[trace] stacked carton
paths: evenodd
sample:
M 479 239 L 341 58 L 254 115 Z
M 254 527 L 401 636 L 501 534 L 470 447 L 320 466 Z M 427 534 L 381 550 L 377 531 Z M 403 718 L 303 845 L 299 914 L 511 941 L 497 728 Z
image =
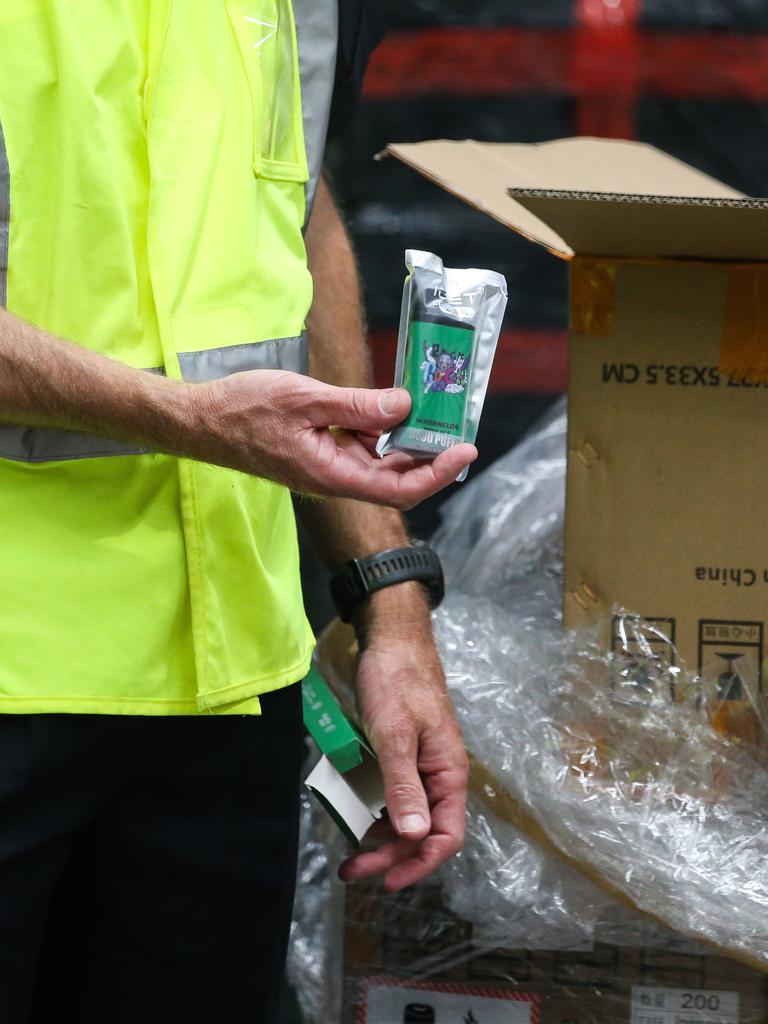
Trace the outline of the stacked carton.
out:
M 583 950 L 490 949 L 473 945 L 472 926 L 452 916 L 442 903 L 437 889 L 402 899 L 399 911 L 382 913 L 381 901 L 393 899 L 371 889 L 347 897 L 345 946 L 345 983 L 343 1024 L 407 1024 L 406 1008 L 415 1004 L 434 1008 L 434 1024 L 707 1024 L 763 1024 L 768 1018 L 768 978 L 758 971 L 680 940 L 661 949 L 596 943 Z

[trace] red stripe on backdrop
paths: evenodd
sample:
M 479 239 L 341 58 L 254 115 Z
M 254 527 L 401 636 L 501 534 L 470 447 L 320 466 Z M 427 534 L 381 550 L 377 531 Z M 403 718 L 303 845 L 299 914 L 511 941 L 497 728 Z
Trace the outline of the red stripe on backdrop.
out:
M 652 94 L 684 99 L 734 99 L 752 102 L 768 102 L 768 35 L 629 33 L 617 32 L 614 46 L 606 50 L 604 41 L 607 31 L 538 31 L 509 28 L 480 30 L 459 28 L 396 33 L 385 40 L 372 58 L 365 88 L 366 97 L 375 100 L 397 99 L 436 93 L 477 97 L 544 93 L 591 97 L 608 94 Z
M 511 28 L 479 30 L 464 28 L 438 28 L 416 32 L 402 32 L 388 36 L 372 56 L 365 83 L 365 95 L 372 99 L 390 99 L 441 92 L 453 95 L 503 95 L 509 93 L 548 91 L 563 92 L 567 78 L 568 57 L 572 47 L 572 32 L 538 32 Z
M 601 29 L 634 28 L 638 22 L 641 10 L 642 0 L 575 0 L 575 16 L 577 23 L 595 29 Z
M 567 374 L 567 332 L 531 329 L 527 330 L 509 330 L 502 333 L 497 350 L 489 388 L 490 393 L 560 394 L 565 390 Z M 390 387 L 393 381 L 397 340 L 397 332 L 384 329 L 371 332 L 370 338 L 373 355 L 375 387 Z
M 577 98 L 574 127 L 576 135 L 616 138 L 633 138 L 636 134 L 636 109 L 638 97 L 643 89 L 640 58 L 638 52 L 640 42 L 636 33 L 627 26 L 619 29 L 605 28 L 596 29 L 584 27 L 574 32 L 574 43 L 569 76 L 569 92 Z

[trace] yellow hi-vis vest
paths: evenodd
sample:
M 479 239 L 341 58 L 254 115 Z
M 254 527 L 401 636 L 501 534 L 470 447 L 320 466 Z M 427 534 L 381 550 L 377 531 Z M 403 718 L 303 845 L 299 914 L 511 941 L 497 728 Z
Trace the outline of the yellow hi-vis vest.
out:
M 0 301 L 14 315 L 136 368 L 199 381 L 260 367 L 302 370 L 306 360 L 304 327 L 312 292 L 302 233 L 321 162 L 335 66 L 337 0 L 4 0 L 0 4 Z M 147 714 L 258 713 L 260 694 L 298 681 L 307 669 L 314 641 L 302 608 L 295 523 L 288 491 L 268 481 L 67 431 L 0 425 L 0 713 L 59 712 Z

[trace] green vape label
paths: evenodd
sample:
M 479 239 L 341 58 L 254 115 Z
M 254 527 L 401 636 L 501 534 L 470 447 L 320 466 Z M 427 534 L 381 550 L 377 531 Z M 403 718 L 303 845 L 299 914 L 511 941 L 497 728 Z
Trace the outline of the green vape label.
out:
M 407 357 L 405 362 L 403 384 L 412 397 L 412 408 L 408 418 L 400 427 L 418 431 L 433 432 L 460 438 L 462 434 L 471 367 L 474 332 L 471 328 L 412 320 L 410 324 Z
M 343 773 L 362 763 L 361 746 L 368 746 L 360 735 L 344 714 L 337 700 L 320 674 L 313 664 L 302 684 L 303 708 L 304 724 L 324 755 L 328 758 L 339 772 Z

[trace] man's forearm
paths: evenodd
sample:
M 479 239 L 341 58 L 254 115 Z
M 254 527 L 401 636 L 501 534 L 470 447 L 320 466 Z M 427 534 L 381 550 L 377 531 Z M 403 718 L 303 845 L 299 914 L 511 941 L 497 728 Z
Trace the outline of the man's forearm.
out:
M 355 623 L 360 643 L 355 689 L 362 724 L 379 760 L 384 781 L 391 834 L 378 849 L 357 854 L 343 863 L 339 874 L 346 882 L 381 873 L 390 892 L 419 881 L 460 848 L 464 831 L 467 760 L 451 706 L 441 662 L 436 648 L 425 590 L 419 583 L 407 582 L 380 590 L 360 606 Z M 320 189 L 307 238 L 310 265 L 315 277 L 316 298 L 308 323 L 312 371 L 321 378 L 343 384 L 369 384 L 370 376 L 354 258 L 349 241 L 325 186 Z M 303 502 L 303 517 L 331 568 L 338 567 L 349 559 L 408 541 L 402 516 L 388 509 L 347 501 Z
M 309 264 L 315 283 L 315 298 L 308 320 L 311 375 L 328 383 L 348 387 L 371 387 L 372 377 L 355 258 L 348 235 L 326 184 L 321 182 L 307 234 Z M 306 501 L 300 505 L 301 516 L 330 569 L 335 570 L 350 559 L 408 543 L 408 535 L 402 515 L 393 509 L 345 499 L 327 499 L 320 502 Z M 421 628 L 428 618 L 428 608 L 423 588 L 418 584 L 401 584 L 378 592 L 364 610 L 360 625 L 368 626 L 368 611 L 399 621 L 403 630 L 411 620 Z
M 111 438 L 165 454 L 189 458 L 272 480 L 296 492 L 349 498 L 407 509 L 447 485 L 473 457 L 471 446 L 458 446 L 441 454 L 433 463 L 398 470 L 375 458 L 360 443 L 353 453 L 348 446 L 349 437 L 390 429 L 406 416 L 411 399 L 403 389 L 376 390 L 335 386 L 284 370 L 258 369 L 200 383 L 188 383 L 133 368 L 56 338 L 0 309 L 0 423 L 68 429 Z M 337 356 L 343 365 L 351 356 L 335 349 L 321 358 L 330 368 Z M 325 338 L 326 311 L 317 313 L 318 337 Z M 399 542 L 398 519 L 390 517 L 388 535 Z M 332 428 L 345 427 L 350 433 L 338 436 Z M 374 513 L 376 521 L 384 524 L 386 513 Z M 361 538 L 367 527 L 367 518 L 358 528 Z M 337 377 L 319 367 L 318 376 Z M 385 537 L 384 526 L 376 529 L 378 537 Z
M 184 384 L 131 368 L 74 344 L 55 338 L 0 309 L 0 422 L 34 426 L 56 427 L 92 433 L 170 451 L 178 450 L 190 418 L 191 390 Z

